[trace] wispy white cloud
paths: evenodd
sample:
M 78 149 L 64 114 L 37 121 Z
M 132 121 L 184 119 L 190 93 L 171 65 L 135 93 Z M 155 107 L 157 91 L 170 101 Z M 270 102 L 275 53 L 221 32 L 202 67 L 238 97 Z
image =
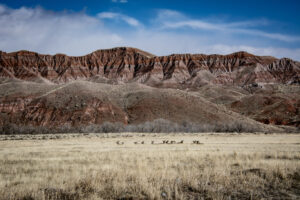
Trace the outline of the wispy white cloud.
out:
M 120 13 L 112 12 L 103 12 L 96 15 L 101 19 L 107 19 L 122 20 L 128 24 L 132 26 L 139 26 L 140 24 L 140 22 L 136 19 Z
M 158 22 L 172 19 L 173 20 L 183 20 L 188 18 L 183 14 L 180 12 L 174 10 L 166 9 L 159 9 L 157 13 L 156 19 Z
M 268 24 L 268 20 L 261 20 L 247 21 L 222 23 L 218 22 L 213 23 L 208 21 L 197 19 L 191 19 L 179 12 L 170 10 L 159 10 L 158 18 L 159 19 L 155 21 L 158 22 L 162 25 L 162 28 L 169 29 L 176 29 L 186 27 L 190 28 L 211 31 L 221 31 L 233 34 L 241 34 L 252 35 L 277 40 L 288 42 L 300 41 L 300 36 L 293 36 L 277 33 L 271 33 L 248 27 L 255 27 Z
M 101 48 L 109 48 L 112 46 L 118 46 L 123 39 L 120 35 L 108 29 L 98 18 L 89 16 L 83 13 L 49 12 L 41 8 L 28 8 L 24 7 L 17 9 L 12 9 L 2 5 L 0 5 L 0 25 L 0 50 L 9 51 L 14 51 L 24 49 L 35 51 L 42 53 L 66 53 L 74 55 L 78 55 L 88 53 L 93 50 Z
M 129 1 L 127 0 L 112 0 L 112 2 L 117 3 L 127 3 Z
M 287 48 L 289 46 L 277 46 L 264 43 L 266 38 L 270 38 L 270 36 L 261 38 L 258 45 L 253 44 L 251 40 L 234 37 L 230 31 L 226 37 L 222 31 L 217 31 L 224 28 L 244 30 L 250 31 L 248 27 L 255 27 L 251 21 L 245 22 L 234 22 L 219 24 L 206 21 L 199 22 L 199 20 L 191 19 L 179 12 L 170 10 L 158 13 L 152 18 L 156 18 L 151 25 L 143 24 L 136 19 L 123 14 L 112 12 L 104 12 L 100 13 L 96 16 L 90 16 L 82 12 L 58 12 L 48 11 L 41 8 L 30 8 L 22 7 L 18 9 L 12 9 L 0 4 L 0 50 L 7 51 L 15 51 L 23 49 L 45 53 L 53 54 L 58 53 L 65 53 L 69 55 L 83 55 L 91 52 L 97 49 L 110 48 L 118 46 L 133 46 L 148 51 L 157 55 L 165 55 L 173 53 L 203 53 L 207 54 L 216 53 L 226 54 L 242 50 L 255 54 L 262 55 L 271 55 L 277 57 L 289 57 L 295 59 L 300 60 L 300 47 Z M 196 34 L 188 31 L 172 31 L 176 28 L 158 28 L 164 23 L 170 22 L 178 23 L 184 21 L 189 21 L 191 26 L 204 28 L 197 28 Z M 110 26 L 115 22 L 119 23 L 130 24 L 127 28 L 123 29 L 124 26 Z M 257 32 L 250 35 L 254 37 L 260 34 L 269 34 L 264 32 Z M 201 29 L 210 30 L 209 34 L 203 34 Z M 280 34 L 276 38 L 284 36 Z

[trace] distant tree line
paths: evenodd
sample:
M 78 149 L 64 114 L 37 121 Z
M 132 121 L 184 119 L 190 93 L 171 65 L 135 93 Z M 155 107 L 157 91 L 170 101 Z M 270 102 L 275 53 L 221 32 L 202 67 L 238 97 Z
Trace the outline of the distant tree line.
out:
M 221 124 L 223 123 L 207 124 L 198 124 L 190 122 L 175 123 L 164 119 L 156 119 L 156 120 L 139 124 L 125 125 L 121 123 L 116 123 L 106 122 L 100 125 L 95 124 L 87 125 L 76 126 L 64 125 L 56 127 L 35 126 L 25 125 L 19 125 L 7 123 L 0 127 L 0 134 L 39 134 L 62 133 L 108 133 L 131 132 L 159 133 L 184 132 L 188 133 L 205 132 L 235 132 L 239 133 L 244 132 L 258 132 L 262 131 L 260 127 L 258 127 L 245 123 L 239 121 L 235 121 L 231 123 Z

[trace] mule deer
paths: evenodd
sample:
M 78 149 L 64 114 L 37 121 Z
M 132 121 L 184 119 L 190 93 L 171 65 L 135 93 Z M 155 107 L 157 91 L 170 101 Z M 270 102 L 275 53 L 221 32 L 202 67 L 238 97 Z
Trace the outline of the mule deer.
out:
M 196 144 L 201 144 L 198 140 L 194 140 L 193 143 Z

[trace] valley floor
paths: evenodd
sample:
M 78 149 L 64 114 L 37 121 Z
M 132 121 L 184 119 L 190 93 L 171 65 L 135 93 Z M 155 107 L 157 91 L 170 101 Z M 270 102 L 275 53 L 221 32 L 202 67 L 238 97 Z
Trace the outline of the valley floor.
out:
M 272 199 L 300 199 L 300 134 L 214 134 L 210 133 L 192 134 L 151 134 L 123 133 L 121 134 L 73 134 L 0 136 L 0 199 L 125 199 Z M 167 141 L 175 141 L 175 144 L 162 144 Z

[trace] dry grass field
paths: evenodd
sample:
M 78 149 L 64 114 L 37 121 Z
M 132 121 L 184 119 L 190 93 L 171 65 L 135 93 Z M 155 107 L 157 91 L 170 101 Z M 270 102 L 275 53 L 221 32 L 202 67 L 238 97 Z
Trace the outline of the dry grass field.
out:
M 300 135 L 292 134 L 192 134 L 145 134 L 124 133 L 120 134 L 94 134 L 30 135 L 0 136 L 0 199 L 21 199 L 25 200 L 40 199 L 187 199 L 300 199 Z M 177 144 L 162 144 L 165 140 L 174 141 Z M 199 140 L 199 144 L 192 143 Z

